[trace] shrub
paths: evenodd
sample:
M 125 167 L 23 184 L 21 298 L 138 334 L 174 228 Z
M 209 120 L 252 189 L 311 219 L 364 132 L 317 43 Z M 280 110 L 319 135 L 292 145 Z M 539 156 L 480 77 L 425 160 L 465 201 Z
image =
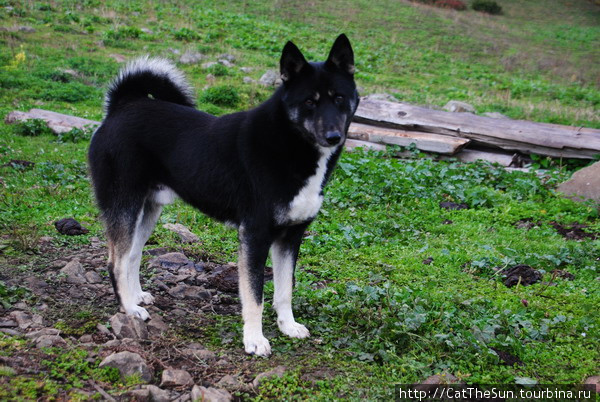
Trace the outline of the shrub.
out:
M 174 38 L 178 40 L 191 41 L 199 39 L 199 35 L 193 30 L 185 27 L 173 32 Z
M 465 10 L 467 7 L 465 3 L 464 3 L 460 0 L 436 0 L 434 3 L 435 6 L 442 8 L 452 9 L 460 11 Z
M 202 103 L 209 103 L 220 106 L 231 107 L 235 107 L 240 101 L 240 97 L 236 89 L 228 86 L 215 86 L 211 87 L 204 91 L 199 100 Z
M 94 127 L 87 127 L 81 128 L 74 127 L 70 131 L 58 134 L 58 138 L 57 141 L 61 143 L 71 142 L 73 143 L 77 143 L 81 141 L 89 141 L 95 129 Z
M 491 0 L 474 0 L 471 5 L 472 9 L 478 11 L 496 15 L 501 14 L 502 10 L 501 6 L 496 3 L 498 2 Z
M 16 125 L 15 129 L 17 135 L 26 136 L 30 136 L 51 135 L 53 134 L 52 130 L 48 127 L 47 123 L 42 119 L 29 119 Z

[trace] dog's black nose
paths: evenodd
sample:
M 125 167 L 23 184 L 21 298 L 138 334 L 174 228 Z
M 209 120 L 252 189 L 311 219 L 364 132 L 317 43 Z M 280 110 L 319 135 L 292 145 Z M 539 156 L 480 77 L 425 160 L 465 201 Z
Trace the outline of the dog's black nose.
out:
M 335 145 L 339 143 L 342 137 L 340 132 L 336 131 L 329 131 L 325 133 L 325 138 L 328 144 L 333 145 Z

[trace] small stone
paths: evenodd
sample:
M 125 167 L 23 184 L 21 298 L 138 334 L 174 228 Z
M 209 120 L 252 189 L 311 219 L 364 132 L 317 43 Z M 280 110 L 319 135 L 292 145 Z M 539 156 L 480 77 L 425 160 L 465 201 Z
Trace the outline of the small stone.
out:
M 188 50 L 180 57 L 179 62 L 183 64 L 196 64 L 205 58 L 206 57 L 202 54 L 196 51 L 190 50 Z
M 204 69 L 209 69 L 214 66 L 220 63 L 216 62 L 207 62 L 205 63 L 204 63 L 200 66 Z
M 596 162 L 593 164 L 581 169 L 574 173 L 570 179 L 558 186 L 557 191 L 574 200 L 579 202 L 583 201 L 590 200 L 600 206 L 600 162 Z
M 84 276 L 88 283 L 94 284 L 101 283 L 103 280 L 101 275 L 100 275 L 95 271 L 87 271 Z
M 14 311 L 10 313 L 10 317 L 14 319 L 17 323 L 19 329 L 24 330 L 28 328 L 33 324 L 32 317 L 31 315 L 22 311 Z
M 177 271 L 188 264 L 193 265 L 193 262 L 188 259 L 183 253 L 175 252 L 161 255 L 150 261 L 149 268 L 158 268 L 167 269 L 171 271 Z
M 598 394 L 600 394 L 600 375 L 598 376 L 593 376 L 589 377 L 584 381 L 584 385 L 593 385 L 595 388 L 595 392 Z
M 109 55 L 112 59 L 119 63 L 122 63 L 126 61 L 127 59 L 126 57 L 120 54 L 119 54 L 114 53 Z
M 255 70 L 251 67 L 240 67 L 240 71 L 242 71 L 242 72 L 247 74 Z
M 273 369 L 259 374 L 258 374 L 253 381 L 252 384 L 255 388 L 259 387 L 261 382 L 268 378 L 276 376 L 277 377 L 282 377 L 286 370 L 287 369 L 283 366 L 278 366 Z
M 475 108 L 471 105 L 467 103 L 459 101 L 450 101 L 442 108 L 445 110 L 451 112 L 466 112 L 473 113 L 475 112 Z
M 220 379 L 216 384 L 218 386 L 224 388 L 234 388 L 239 387 L 240 383 L 237 379 L 237 378 L 231 375 L 226 375 Z
M 248 84 L 252 84 L 256 83 L 256 81 L 250 77 L 246 76 L 244 77 L 243 78 L 243 83 Z
M 280 75 L 276 70 L 267 70 L 261 77 L 259 80 L 259 84 L 266 86 L 276 86 L 278 82 L 282 81 L 281 80 Z
M 113 367 L 118 369 L 123 379 L 133 375 L 139 375 L 140 379 L 145 382 L 148 382 L 152 380 L 152 374 L 144 359 L 138 354 L 127 351 L 114 353 L 105 358 L 99 365 L 101 367 Z
M 160 386 L 163 387 L 191 386 L 194 384 L 193 379 L 189 372 L 184 370 L 174 369 L 165 369 L 162 374 Z
M 160 336 L 162 333 L 166 332 L 169 328 L 168 326 L 159 315 L 156 314 L 155 313 L 147 324 L 147 328 L 150 334 L 156 336 Z
M 182 349 L 181 353 L 191 358 L 197 359 L 205 361 L 212 361 L 216 360 L 217 356 L 215 352 L 205 349 L 202 347 L 194 347 L 193 344 L 186 348 Z
M 5 321 L 0 321 L 0 328 L 13 327 L 17 327 L 18 325 L 16 321 L 12 320 L 3 320 Z
M 0 328 L 0 332 L 3 333 L 13 336 L 19 336 L 23 335 L 18 331 L 10 328 Z
M 196 286 L 192 286 L 182 283 L 169 290 L 169 294 L 175 298 L 180 299 L 208 300 L 212 297 L 210 292 L 202 287 Z
M 161 389 L 158 387 L 154 385 L 145 385 L 142 387 L 146 389 L 149 391 L 150 395 L 150 401 L 153 402 L 167 402 L 171 401 L 171 394 L 169 391 Z
M 213 402 L 228 402 L 232 400 L 232 396 L 228 391 L 211 387 L 206 387 L 194 385 L 191 392 L 191 397 L 192 401 Z
M 19 26 L 18 29 L 19 32 L 29 33 L 33 33 L 37 30 L 30 26 Z
M 236 59 L 236 58 L 234 55 L 226 53 L 219 55 L 218 58 L 220 60 L 225 60 L 231 63 L 235 63 Z
M 199 237 L 191 232 L 188 228 L 181 224 L 171 224 L 170 223 L 163 225 L 163 229 L 164 228 L 173 232 L 177 234 L 180 238 L 183 243 L 194 243 L 199 242 Z
M 118 313 L 110 318 L 109 322 L 115 335 L 120 339 L 126 338 L 143 339 L 148 339 L 149 336 L 146 324 L 141 318 L 127 315 L 122 313 Z
M 61 274 L 65 275 L 65 279 L 67 283 L 77 284 L 81 284 L 86 283 L 85 272 L 83 267 L 78 259 L 74 259 L 65 265 L 60 271 Z
M 142 402 L 146 402 L 150 400 L 150 391 L 147 389 L 135 389 L 137 390 L 132 390 L 127 392 L 122 396 L 125 396 L 128 401 Z
M 42 329 L 37 331 L 29 332 L 26 336 L 26 338 L 30 339 L 35 340 L 42 336 L 57 336 L 60 334 L 60 330 L 53 328 L 44 328 Z
M 216 78 L 214 74 L 207 74 L 206 76 L 206 80 L 209 84 L 213 84 L 216 80 Z M 208 86 L 204 88 L 208 88 Z
M 140 30 L 144 33 L 149 35 L 153 35 L 154 33 L 151 29 L 144 27 L 143 26 Z
M 92 335 L 88 334 L 84 334 L 86 335 L 82 335 L 79 339 L 79 342 L 82 343 L 88 343 L 93 342 L 93 338 Z
M 121 340 L 117 339 L 112 339 L 114 340 L 110 340 L 104 343 L 102 346 L 108 348 L 112 348 L 117 347 L 121 345 Z
M 57 335 L 42 335 L 36 339 L 36 348 L 53 347 L 63 347 L 67 346 L 66 341 L 61 337 Z
M 108 328 L 105 325 L 101 324 L 97 324 L 96 329 L 101 333 L 107 335 L 112 335 L 112 334 Z
M 219 59 L 218 62 L 219 63 L 224 66 L 229 68 L 234 67 L 234 64 L 228 61 L 229 60 Z

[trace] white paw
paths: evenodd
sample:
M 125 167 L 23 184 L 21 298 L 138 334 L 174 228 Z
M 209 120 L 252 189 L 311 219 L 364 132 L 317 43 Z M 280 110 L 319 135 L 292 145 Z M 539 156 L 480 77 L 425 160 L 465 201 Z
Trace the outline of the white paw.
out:
M 155 300 L 155 298 L 148 292 L 141 292 L 137 297 L 137 301 L 138 303 L 142 303 L 148 305 L 153 304 Z
M 150 318 L 150 316 L 148 312 L 145 308 L 135 305 L 132 306 L 124 308 L 126 314 L 129 315 L 138 317 L 145 321 L 146 320 Z
M 310 332 L 305 326 L 294 321 L 290 322 L 282 322 L 278 321 L 278 325 L 281 332 L 293 338 L 306 338 L 310 336 Z
M 261 334 L 254 334 L 252 335 L 244 335 L 244 344 L 245 352 L 249 354 L 258 356 L 267 357 L 271 354 L 271 349 L 269 341 Z

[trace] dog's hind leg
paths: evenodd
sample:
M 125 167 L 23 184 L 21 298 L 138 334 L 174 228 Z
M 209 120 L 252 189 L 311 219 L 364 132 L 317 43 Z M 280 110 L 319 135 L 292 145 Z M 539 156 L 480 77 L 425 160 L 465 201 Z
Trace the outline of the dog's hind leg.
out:
M 153 230 L 162 210 L 162 205 L 157 204 L 149 197 L 145 202 L 142 210 L 136 221 L 135 229 L 133 234 L 132 245 L 129 252 L 128 281 L 133 300 L 137 303 L 152 304 L 155 298 L 148 292 L 144 292 L 141 287 L 139 272 L 143 248 L 146 242 L 149 238 Z
M 271 248 L 271 256 L 273 263 L 274 285 L 274 299 L 273 304 L 277 314 L 277 324 L 282 333 L 295 338 L 305 338 L 310 336 L 308 329 L 303 325 L 295 321 L 292 309 L 292 301 L 293 279 L 296 262 L 298 257 L 300 244 L 307 225 L 303 224 L 288 228 L 279 238 L 277 238 L 274 242 Z
M 242 224 L 239 231 L 240 246 L 238 257 L 239 293 L 242 305 L 243 329 L 243 340 L 246 353 L 261 356 L 268 356 L 271 352 L 269 341 L 264 337 L 262 329 L 263 300 L 264 268 L 271 240 L 268 235 L 257 231 L 248 230 Z

